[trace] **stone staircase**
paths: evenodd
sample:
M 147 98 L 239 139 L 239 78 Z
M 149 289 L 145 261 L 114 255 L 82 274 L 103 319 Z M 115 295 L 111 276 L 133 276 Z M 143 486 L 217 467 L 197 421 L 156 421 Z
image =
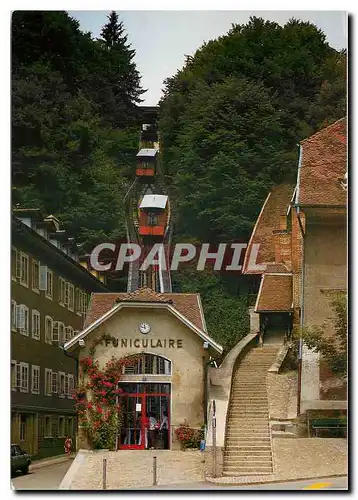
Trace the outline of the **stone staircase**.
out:
M 269 414 L 267 390 L 267 372 L 274 361 L 281 346 L 271 344 L 253 348 L 246 354 L 240 362 L 233 376 L 231 395 L 229 404 L 225 443 L 223 471 L 223 476 L 239 476 L 273 474 L 273 469 L 271 441 L 269 422 Z

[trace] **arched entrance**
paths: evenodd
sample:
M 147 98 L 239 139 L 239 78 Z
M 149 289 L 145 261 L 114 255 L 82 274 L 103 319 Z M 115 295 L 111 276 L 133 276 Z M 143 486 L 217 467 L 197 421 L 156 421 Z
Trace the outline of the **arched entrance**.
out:
M 171 374 L 171 361 L 164 357 L 149 353 L 143 353 L 135 366 L 125 367 L 124 375 L 135 379 L 138 375 L 140 380 L 123 381 L 119 383 L 119 387 L 124 391 L 119 397 L 123 419 L 120 432 L 117 437 L 117 449 L 146 449 L 151 448 L 170 449 L 170 423 L 171 383 L 167 381 L 160 381 L 161 376 L 168 378 Z M 150 377 L 150 381 L 145 381 L 145 377 Z

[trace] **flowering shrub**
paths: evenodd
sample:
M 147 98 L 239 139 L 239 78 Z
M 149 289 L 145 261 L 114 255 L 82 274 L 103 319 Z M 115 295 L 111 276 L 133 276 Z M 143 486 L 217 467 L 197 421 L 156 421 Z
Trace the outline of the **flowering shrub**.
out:
M 204 432 L 203 427 L 200 429 L 196 429 L 190 428 L 186 419 L 179 427 L 175 429 L 175 434 L 180 443 L 182 450 L 189 448 L 200 448 L 200 443 L 203 438 L 204 440 Z
M 98 362 L 93 359 L 95 351 L 95 347 L 103 340 L 112 339 L 106 334 L 97 339 L 95 339 L 90 348 L 90 355 L 79 360 L 83 374 L 88 376 L 89 381 L 85 384 L 79 385 L 74 395 L 75 401 L 75 406 L 78 416 L 79 424 L 86 430 L 94 448 L 99 449 L 115 449 L 116 436 L 121 426 L 121 408 L 117 401 L 118 395 L 124 391 L 118 388 L 118 383 L 122 375 L 124 366 L 133 366 L 137 361 L 139 355 L 134 355 L 121 359 L 111 358 L 102 370 L 99 367 Z

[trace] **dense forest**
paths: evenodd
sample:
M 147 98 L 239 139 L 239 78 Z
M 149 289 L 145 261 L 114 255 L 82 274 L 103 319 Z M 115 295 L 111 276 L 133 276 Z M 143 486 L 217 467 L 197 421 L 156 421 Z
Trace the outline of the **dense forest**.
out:
M 297 143 L 320 128 L 345 115 L 346 95 L 346 54 L 329 47 L 323 32 L 310 23 L 292 20 L 284 26 L 252 17 L 247 25 L 234 25 L 226 35 L 206 43 L 187 59 L 183 68 L 165 81 L 165 90 L 160 106 L 161 159 L 175 213 L 174 240 L 209 243 L 247 241 L 263 201 L 273 185 L 284 180 L 294 181 L 297 167 Z M 138 108 L 144 93 L 134 61 L 135 51 L 129 45 L 124 27 L 113 11 L 98 40 L 81 31 L 78 23 L 65 12 L 17 12 L 13 13 L 12 26 L 12 160 L 13 204 L 28 207 L 38 207 L 57 216 L 70 232 L 89 250 L 97 243 L 125 235 L 123 198 L 133 177 L 139 135 Z M 248 321 L 247 308 L 250 285 L 249 278 L 197 271 L 190 267 L 173 275 L 174 291 L 201 292 L 210 334 L 228 348 L 247 332 Z

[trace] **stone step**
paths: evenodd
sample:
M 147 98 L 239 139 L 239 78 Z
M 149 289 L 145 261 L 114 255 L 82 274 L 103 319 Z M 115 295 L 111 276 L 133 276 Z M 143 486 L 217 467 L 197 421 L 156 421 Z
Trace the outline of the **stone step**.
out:
M 261 431 L 262 432 L 253 433 L 249 434 L 240 432 L 236 434 L 232 433 L 228 433 L 226 437 L 226 442 L 227 442 L 240 439 L 265 438 L 270 438 L 270 435 L 268 431 L 267 432 Z
M 240 446 L 236 444 L 234 445 L 226 445 L 225 450 L 229 451 L 238 450 L 243 451 L 247 453 L 253 451 L 259 451 L 259 450 L 272 452 L 270 443 L 266 444 L 267 443 L 255 443 L 253 444 L 244 444 L 240 445 Z
M 257 458 L 264 457 L 272 457 L 272 452 L 267 450 L 261 450 L 255 451 L 251 453 L 241 451 L 233 450 L 227 450 L 229 451 L 224 451 L 224 457 L 229 456 L 246 458 L 257 457 Z
M 272 461 L 270 460 L 259 460 L 247 461 L 240 459 L 229 459 L 224 461 L 224 469 L 229 466 L 242 467 L 263 467 L 272 468 Z
M 225 467 L 223 471 L 223 475 L 261 475 L 264 473 L 268 474 L 272 474 L 273 471 L 272 467 L 258 467 L 260 466 L 254 467 L 256 466 L 250 467 L 238 467 L 229 465 Z
M 264 409 L 246 408 L 242 407 L 240 408 L 234 409 L 230 409 L 229 413 L 229 417 L 244 414 L 244 415 L 249 414 L 247 413 L 254 415 L 252 416 L 259 415 L 268 415 L 269 413 L 268 409 Z
M 231 477 L 252 476 L 256 476 L 258 475 L 256 472 L 248 473 L 239 473 L 229 472 L 223 471 L 223 476 L 227 477 Z M 272 476 L 273 473 L 272 472 L 266 473 L 268 472 L 261 472 L 259 475 L 262 476 L 268 476 L 266 477 Z

